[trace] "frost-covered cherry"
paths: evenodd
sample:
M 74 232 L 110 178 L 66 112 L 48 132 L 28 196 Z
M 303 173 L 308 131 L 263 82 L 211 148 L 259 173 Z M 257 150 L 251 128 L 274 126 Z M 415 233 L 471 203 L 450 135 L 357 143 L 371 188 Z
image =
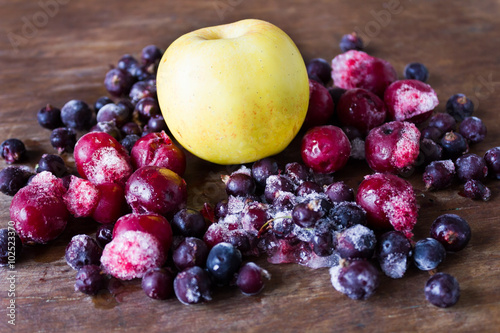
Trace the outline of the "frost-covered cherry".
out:
M 127 204 L 125 200 L 125 194 L 124 189 L 121 185 L 113 183 L 104 183 L 96 185 L 96 186 L 100 194 L 98 202 L 91 216 L 96 221 L 104 224 L 113 223 L 127 211 Z
M 312 128 L 303 136 L 301 147 L 301 152 L 302 158 L 305 164 L 314 171 L 318 173 L 331 173 L 339 170 L 345 166 L 349 158 L 351 150 L 351 146 L 349 140 L 343 131 L 338 127 L 331 125 L 325 125 Z
M 125 187 L 125 197 L 127 202 L 135 213 L 156 213 L 162 215 L 172 215 L 185 206 L 187 197 L 186 182 L 178 175 L 169 169 L 155 166 L 144 166 L 135 171 L 128 180 Z
M 118 141 L 108 134 L 103 132 L 90 132 L 81 137 L 75 145 L 74 156 L 77 170 L 81 177 L 90 181 L 95 184 L 99 184 L 113 182 L 123 185 L 132 173 L 133 171 L 128 153 L 125 149 Z
M 371 56 L 364 52 L 355 50 L 350 51 L 337 55 L 332 61 L 332 77 L 335 86 L 345 89 L 363 88 L 368 90 L 381 97 L 383 96 L 386 89 L 391 83 L 397 80 L 397 73 L 391 64 L 384 60 Z
M 359 186 L 356 198 L 357 203 L 366 210 L 367 216 L 368 226 L 374 228 L 385 229 L 393 227 L 395 230 L 403 232 L 407 237 L 411 237 L 413 228 L 417 221 L 418 208 L 414 191 L 412 185 L 407 181 L 395 175 L 387 173 L 376 173 L 376 174 L 365 176 L 365 178 Z
M 154 214 L 138 214 L 132 213 L 123 216 L 117 220 L 113 230 L 113 239 L 123 233 L 130 231 L 141 231 L 150 234 L 158 240 L 163 249 L 165 254 L 167 253 L 172 243 L 172 230 L 170 225 L 166 218 L 160 215 Z
M 407 122 L 393 121 L 372 129 L 366 138 L 365 143 L 365 157 L 368 164 L 375 172 L 387 172 L 396 173 L 402 171 L 406 168 L 411 167 L 417 159 L 419 154 L 420 140 L 420 132 L 414 124 Z
M 346 91 L 341 97 L 338 104 L 336 107 L 338 117 L 343 126 L 351 126 L 357 129 L 365 135 L 373 128 L 382 125 L 386 118 L 387 112 L 384 102 L 376 95 L 365 89 L 357 88 Z
M 393 120 L 412 122 L 418 124 L 423 122 L 432 116 L 432 111 L 439 103 L 437 95 L 430 85 L 417 80 L 398 80 L 400 81 L 393 82 L 386 90 L 384 94 L 384 101 L 387 107 L 389 118 Z
M 155 132 L 147 134 L 138 140 L 133 146 L 130 154 L 133 167 L 137 169 L 143 166 L 152 165 L 168 168 L 176 173 L 180 176 L 184 174 L 186 167 L 186 160 L 184 152 L 174 144 L 168 135 L 164 131 L 158 132 L 160 133 Z

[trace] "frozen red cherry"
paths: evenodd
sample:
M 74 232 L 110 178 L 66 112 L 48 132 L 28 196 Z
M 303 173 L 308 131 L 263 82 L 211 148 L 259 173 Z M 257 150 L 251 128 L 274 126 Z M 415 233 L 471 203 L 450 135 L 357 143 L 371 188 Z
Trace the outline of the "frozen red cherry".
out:
M 172 215 L 185 206 L 187 197 L 186 182 L 178 175 L 169 169 L 155 166 L 145 166 L 135 171 L 127 181 L 125 189 L 125 197 L 127 202 L 135 213 L 156 213 L 162 215 Z
M 141 278 L 150 269 L 163 266 L 165 259 L 165 255 L 162 247 L 158 239 L 148 233 L 140 231 L 134 231 L 130 230 L 120 234 L 105 246 L 101 259 L 101 265 L 104 272 L 122 280 L 130 280 L 136 278 Z
M 417 80 L 400 80 L 391 84 L 384 93 L 384 101 L 387 107 L 389 118 L 393 120 L 412 122 L 418 124 L 423 122 L 431 116 L 433 110 L 439 103 L 437 95 L 430 85 Z
M 397 73 L 390 63 L 384 60 L 371 56 L 364 52 L 355 50 L 350 51 L 337 55 L 332 61 L 332 77 L 335 86 L 345 89 L 364 88 L 382 97 L 386 88 L 393 82 L 397 80 Z
M 124 184 L 133 171 L 128 153 L 125 149 L 118 141 L 108 134 L 103 132 L 90 132 L 81 137 L 75 146 L 74 155 L 76 165 L 79 175 L 95 184 L 99 184 L 113 182 Z
M 395 230 L 403 232 L 408 238 L 412 236 L 412 230 L 417 221 L 418 208 L 414 191 L 412 185 L 407 181 L 392 174 L 388 174 L 376 173 L 365 177 L 358 189 L 356 200 L 359 205 L 366 210 L 368 223 L 368 226 L 374 228 L 385 229 L 393 227 Z
M 93 212 L 98 203 L 100 195 L 99 191 L 96 186 L 89 181 L 71 175 L 71 181 L 67 192 L 63 197 L 65 203 L 70 213 L 77 217 L 85 217 L 90 216 Z
M 309 128 L 314 126 L 318 126 L 326 124 L 331 118 L 334 112 L 334 104 L 331 96 L 327 88 L 326 88 L 321 84 L 314 80 L 309 79 L 309 91 L 310 93 L 308 110 L 304 121 L 303 128 Z
M 114 222 L 127 211 L 127 204 L 125 200 L 125 194 L 124 189 L 121 185 L 113 183 L 105 183 L 96 185 L 100 195 L 98 202 L 91 216 L 97 222 L 105 224 Z
M 307 132 L 302 139 L 301 150 L 302 159 L 307 166 L 317 173 L 331 173 L 339 170 L 345 166 L 349 158 L 351 150 L 351 146 L 349 140 L 343 131 L 338 127 L 331 125 L 315 127 Z
M 349 90 L 342 95 L 336 108 L 338 117 L 343 126 L 351 126 L 357 129 L 365 135 L 372 129 L 380 125 L 385 121 L 387 113 L 384 102 L 376 95 L 365 89 L 358 88 Z
M 166 218 L 160 215 L 154 214 L 139 214 L 131 213 L 123 216 L 117 220 L 113 230 L 113 239 L 128 231 L 141 231 L 150 234 L 158 240 L 165 254 L 166 254 L 172 243 L 172 230 L 170 225 Z
M 420 144 L 420 132 L 414 124 L 407 122 L 393 121 L 382 125 L 370 131 L 365 141 L 365 157 L 368 164 L 375 172 L 388 172 L 395 173 L 403 170 L 413 165 L 418 157 Z
M 168 135 L 163 131 L 157 133 L 155 132 L 147 134 L 137 141 L 132 148 L 130 155 L 132 164 L 135 170 L 143 166 L 152 165 L 168 168 L 176 173 L 180 176 L 184 174 L 186 167 L 186 161 L 184 152 L 174 144 Z

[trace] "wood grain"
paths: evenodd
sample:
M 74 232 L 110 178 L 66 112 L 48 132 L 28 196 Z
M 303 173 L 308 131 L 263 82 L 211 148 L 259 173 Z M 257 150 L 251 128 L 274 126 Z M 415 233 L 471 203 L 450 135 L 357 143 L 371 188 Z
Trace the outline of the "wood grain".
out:
M 43 21 L 39 2 L 0 0 L 0 141 L 15 136 L 27 144 L 29 155 L 24 164 L 34 167 L 43 152 L 53 152 L 48 140 L 50 132 L 38 127 L 35 111 L 48 102 L 60 107 L 70 99 L 81 99 L 92 103 L 106 92 L 102 84 L 107 69 L 124 53 L 138 54 L 144 45 L 156 44 L 163 48 L 183 33 L 206 26 L 226 23 L 245 18 L 260 18 L 278 25 L 293 38 L 306 61 L 316 57 L 330 59 L 340 52 L 337 44 L 342 34 L 357 30 L 366 36 L 368 52 L 391 62 L 401 76 L 406 62 L 419 61 L 427 65 L 431 74 L 429 82 L 436 90 L 441 102 L 436 110 L 441 113 L 449 96 L 460 91 L 473 98 L 477 116 L 485 120 L 489 133 L 485 141 L 470 148 L 473 153 L 482 154 L 489 148 L 500 145 L 500 116 L 498 112 L 500 84 L 500 36 L 499 1 L 329 1 L 227 0 L 191 1 L 151 0 L 135 1 L 59 0 L 57 12 Z M 217 290 L 212 303 L 193 306 L 182 305 L 175 299 L 160 302 L 148 299 L 141 290 L 138 281 L 128 282 L 116 298 L 106 293 L 93 298 L 73 291 L 74 271 L 67 266 L 63 258 L 65 246 L 73 234 L 83 232 L 92 234 L 97 226 L 92 222 L 72 222 L 64 234 L 50 245 L 27 249 L 21 261 L 16 266 L 16 327 L 7 324 L 7 270 L 0 270 L 0 332 L 170 331 L 175 332 L 237 332 L 241 331 L 298 332 L 495 332 L 500 330 L 500 181 L 487 181 L 493 194 L 490 202 L 473 201 L 459 196 L 460 184 L 441 192 L 424 192 L 420 173 L 408 177 L 419 194 L 420 212 L 415 239 L 426 237 L 431 223 L 439 215 L 450 212 L 459 214 L 470 222 L 473 234 L 470 244 L 460 253 L 449 255 L 440 270 L 455 275 L 461 284 L 462 294 L 459 304 L 449 309 L 439 309 L 426 302 L 422 289 L 429 275 L 412 268 L 401 281 L 384 278 L 376 295 L 365 302 L 352 301 L 334 290 L 330 283 L 327 269 L 314 270 L 296 265 L 270 265 L 262 258 L 256 259 L 274 276 L 262 294 L 252 297 L 243 296 L 235 289 Z M 232 170 L 233 166 L 216 166 L 189 155 L 186 179 L 189 186 L 191 207 L 199 209 L 204 201 L 215 202 L 224 196 L 219 176 Z M 335 176 L 355 188 L 370 170 L 364 163 L 353 161 Z M 281 164 L 299 159 L 297 138 L 288 149 L 277 157 Z M 5 227 L 9 219 L 10 196 L 0 195 L 0 226 Z M 28 34 L 23 34 L 24 21 L 37 18 L 40 27 Z M 11 32 L 24 38 L 16 50 L 8 39 Z

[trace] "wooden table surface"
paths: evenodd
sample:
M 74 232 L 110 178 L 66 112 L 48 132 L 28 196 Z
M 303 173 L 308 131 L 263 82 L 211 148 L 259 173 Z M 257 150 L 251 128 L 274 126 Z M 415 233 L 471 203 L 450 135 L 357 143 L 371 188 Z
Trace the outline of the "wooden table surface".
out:
M 270 21 L 285 30 L 296 43 L 306 61 L 316 57 L 331 59 L 340 52 L 338 43 L 341 36 L 354 30 L 361 32 L 367 43 L 367 52 L 390 61 L 401 76 L 406 62 L 419 61 L 427 65 L 431 74 L 428 82 L 436 90 L 441 101 L 436 110 L 442 113 L 447 98 L 459 91 L 470 96 L 476 105 L 475 115 L 483 119 L 488 127 L 488 136 L 484 142 L 471 147 L 471 151 L 481 155 L 491 147 L 500 146 L 500 1 L 353 1 L 202 0 L 196 1 L 151 0 L 133 1 L 113 1 L 40 0 L 52 4 L 50 15 L 45 14 L 38 1 L 0 1 L 0 141 L 13 137 L 24 140 L 29 151 L 27 165 L 34 167 L 43 152 L 54 152 L 48 141 L 50 132 L 37 126 L 36 111 L 48 102 L 60 107 L 69 99 L 81 99 L 91 103 L 106 93 L 102 83 L 107 69 L 126 53 L 138 55 L 142 47 L 153 43 L 165 49 L 176 37 L 195 29 L 251 17 Z M 272 273 L 272 280 L 260 295 L 248 298 L 235 289 L 217 290 L 212 303 L 192 306 L 183 305 L 174 298 L 164 301 L 150 300 L 143 294 L 138 281 L 128 283 L 116 299 L 106 294 L 94 298 L 73 291 L 75 272 L 65 264 L 64 247 L 74 233 L 94 233 L 97 223 L 72 223 L 62 236 L 49 245 L 27 249 L 16 267 L 16 327 L 7 323 L 8 289 L 8 270 L 0 270 L 0 332 L 60 332 L 123 331 L 222 332 L 248 331 L 263 332 L 452 332 L 500 332 L 500 181 L 487 181 L 493 194 L 490 202 L 473 201 L 459 196 L 460 184 L 441 192 L 425 193 L 419 172 L 408 177 L 419 194 L 420 211 L 415 239 L 426 238 L 431 222 L 443 213 L 457 213 L 469 221 L 473 234 L 471 242 L 461 253 L 449 255 L 438 270 L 455 275 L 463 291 L 459 303 L 448 310 L 434 307 L 425 300 L 423 288 L 429 275 L 412 267 L 403 279 L 394 280 L 384 277 L 376 295 L 366 301 L 354 301 L 332 289 L 327 268 L 315 270 L 297 265 L 270 265 L 263 257 L 256 260 Z M 199 209 L 204 201 L 215 202 L 223 197 L 219 174 L 230 172 L 234 167 L 215 166 L 189 155 L 186 177 L 190 194 L 189 205 Z M 337 174 L 336 178 L 356 187 L 369 170 L 364 162 L 350 161 L 348 167 Z M 282 168 L 286 162 L 300 159 L 296 140 L 285 152 L 277 156 Z M 0 195 L 0 226 L 7 226 L 11 197 Z M 0 160 L 1 169 L 7 165 Z

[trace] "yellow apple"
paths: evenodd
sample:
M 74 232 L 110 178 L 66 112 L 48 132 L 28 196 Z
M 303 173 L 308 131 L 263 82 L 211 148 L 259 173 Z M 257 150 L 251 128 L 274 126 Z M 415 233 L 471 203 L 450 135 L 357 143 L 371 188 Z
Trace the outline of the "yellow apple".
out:
M 305 118 L 308 106 L 309 90 L 307 71 L 301 54 L 289 36 L 275 25 L 261 20 L 248 19 L 229 24 L 204 28 L 183 35 L 171 44 L 162 57 L 157 74 L 157 88 L 159 103 L 166 122 L 173 135 L 182 146 L 198 157 L 219 164 L 235 164 L 251 162 L 281 152 L 297 134 Z

